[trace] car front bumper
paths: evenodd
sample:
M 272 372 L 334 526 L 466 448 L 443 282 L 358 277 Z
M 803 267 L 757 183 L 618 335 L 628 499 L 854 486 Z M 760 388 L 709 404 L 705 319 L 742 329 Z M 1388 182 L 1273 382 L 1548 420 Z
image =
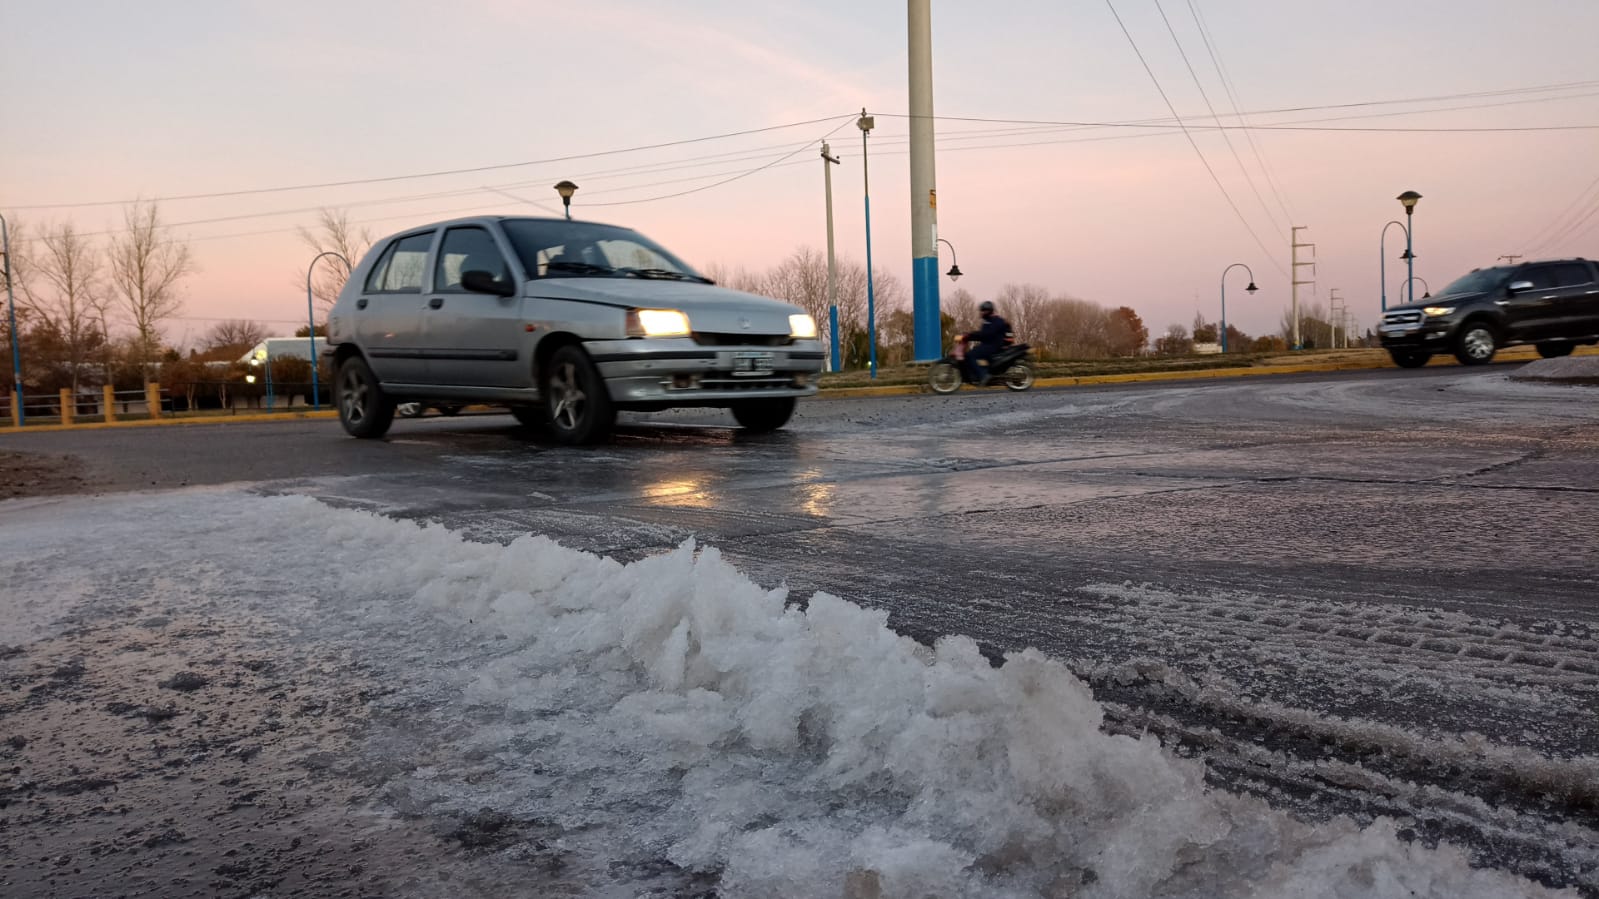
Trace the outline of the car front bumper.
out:
M 1437 352 L 1445 350 L 1454 326 L 1452 322 L 1441 319 L 1425 319 L 1418 322 L 1398 324 L 1384 323 L 1378 327 L 1377 332 L 1381 344 L 1384 348 L 1395 349 L 1419 349 Z
M 677 406 L 716 406 L 750 399 L 810 396 L 816 394 L 825 356 L 818 341 L 798 341 L 782 346 L 743 345 L 731 346 L 704 346 L 689 338 L 594 341 L 584 345 L 607 385 L 612 401 L 620 405 Z

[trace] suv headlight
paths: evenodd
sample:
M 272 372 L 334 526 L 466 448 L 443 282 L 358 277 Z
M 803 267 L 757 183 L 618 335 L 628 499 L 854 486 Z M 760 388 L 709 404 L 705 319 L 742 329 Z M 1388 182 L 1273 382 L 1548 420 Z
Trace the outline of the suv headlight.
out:
M 1449 315 L 1455 311 L 1455 307 L 1449 306 L 1427 306 L 1422 310 L 1427 316 L 1438 317 Z
M 818 333 L 816 322 L 810 314 L 801 314 L 789 315 L 790 337 L 797 339 L 813 339 L 817 337 Z
M 691 332 L 687 316 L 682 311 L 666 309 L 634 309 L 628 311 L 627 322 L 627 331 L 630 336 L 657 337 L 688 336 Z

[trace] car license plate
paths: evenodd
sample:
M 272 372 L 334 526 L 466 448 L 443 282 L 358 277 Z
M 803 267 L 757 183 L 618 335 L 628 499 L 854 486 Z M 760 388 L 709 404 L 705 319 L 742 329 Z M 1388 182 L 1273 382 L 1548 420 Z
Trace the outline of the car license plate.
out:
M 770 375 L 774 372 L 774 353 L 749 352 L 734 353 L 733 360 L 733 375 L 746 377 Z

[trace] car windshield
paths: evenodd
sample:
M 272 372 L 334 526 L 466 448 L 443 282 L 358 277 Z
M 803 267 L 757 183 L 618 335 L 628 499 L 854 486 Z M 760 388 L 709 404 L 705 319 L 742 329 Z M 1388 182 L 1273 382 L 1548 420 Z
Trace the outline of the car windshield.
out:
M 1478 293 L 1490 291 L 1499 285 L 1512 270 L 1502 267 L 1474 271 L 1456 280 L 1438 292 L 1435 296 Z
M 586 277 L 709 281 L 662 247 L 636 231 L 608 225 L 537 219 L 513 219 L 502 222 L 506 234 L 528 273 L 535 278 Z

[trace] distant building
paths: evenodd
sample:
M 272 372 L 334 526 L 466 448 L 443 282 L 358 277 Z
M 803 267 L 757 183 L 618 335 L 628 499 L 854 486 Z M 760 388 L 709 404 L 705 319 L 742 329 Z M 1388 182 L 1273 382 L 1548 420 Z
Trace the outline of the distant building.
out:
M 253 347 L 237 361 L 241 363 L 248 363 L 253 359 L 266 361 L 287 358 L 307 359 L 312 349 L 311 344 L 314 340 L 314 353 L 320 355 L 325 348 L 325 338 L 319 336 L 314 338 L 294 337 L 268 338 Z

